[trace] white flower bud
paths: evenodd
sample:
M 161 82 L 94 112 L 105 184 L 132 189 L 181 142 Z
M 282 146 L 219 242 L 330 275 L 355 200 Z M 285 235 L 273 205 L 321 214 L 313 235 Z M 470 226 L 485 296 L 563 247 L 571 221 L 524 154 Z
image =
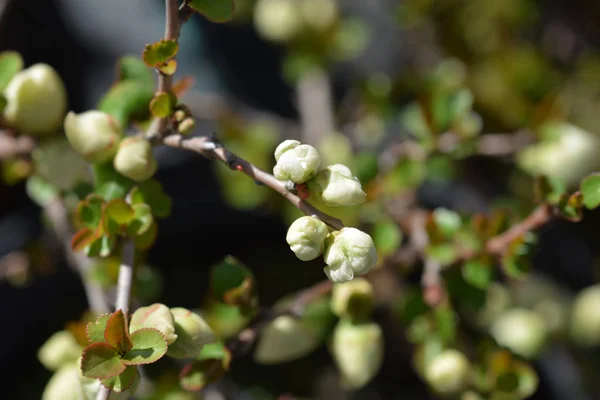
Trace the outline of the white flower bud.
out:
M 116 170 L 123 175 L 137 182 L 145 181 L 153 176 L 157 169 L 157 163 L 152 151 L 152 146 L 148 141 L 142 138 L 131 137 L 124 140 L 120 143 L 118 151 L 113 161 L 113 164 Z
M 174 319 L 168 307 L 160 303 L 156 303 L 145 307 L 140 307 L 133 313 L 129 327 L 130 332 L 134 332 L 137 330 L 144 328 L 151 328 L 158 329 L 164 336 L 170 346 L 177 338 L 175 331 Z
M 255 5 L 254 12 L 254 22 L 256 29 L 261 36 L 266 39 L 275 42 L 285 42 L 295 38 L 302 28 L 302 19 L 299 13 L 297 0 L 258 0 Z
M 270 322 L 263 330 L 258 341 L 254 355 L 254 359 L 258 364 L 267 365 L 277 364 L 290 361 L 295 360 L 309 354 L 319 346 L 321 342 L 320 337 L 307 328 L 302 320 L 287 315 L 283 315 Z
M 355 324 L 342 320 L 335 327 L 332 337 L 331 352 L 341 376 L 341 382 L 343 386 L 349 389 L 357 389 L 363 387 L 375 377 L 383 363 L 384 349 L 383 333 L 379 325 L 375 323 Z
M 57 132 L 60 128 L 66 111 L 67 103 L 67 98 L 65 86 L 57 72 L 50 66 L 46 64 L 36 64 L 15 75 L 4 91 L 4 96 L 7 100 L 7 104 L 4 110 L 4 118 L 8 124 L 24 133 L 36 136 Z
M 522 357 L 530 359 L 535 358 L 540 353 L 544 346 L 548 335 L 547 327 L 543 318 L 539 313 L 525 309 L 520 309 L 516 308 L 507 311 L 500 315 L 491 325 L 490 332 L 498 344 L 507 348 L 514 353 Z
M 294 140 L 286 140 L 279 145 L 275 151 L 275 158 L 277 162 L 274 168 L 274 176 L 279 180 L 285 181 L 290 180 L 298 184 L 306 182 L 316 174 L 321 163 L 321 159 L 317 150 L 313 147 Z
M 313 260 L 323 253 L 324 245 L 326 239 L 328 235 L 328 229 L 325 223 L 314 217 L 305 216 L 299 218 L 291 224 L 286 236 L 286 240 L 292 250 L 300 260 L 305 261 Z
M 581 346 L 586 347 L 596 346 L 600 345 L 600 284 L 598 284 L 587 288 L 578 293 L 572 306 L 572 312 L 570 326 L 570 335 L 574 342 Z
M 176 339 L 168 348 L 167 355 L 174 358 L 196 358 L 204 346 L 204 345 L 215 341 L 215 337 L 210 327 L 201 316 L 185 308 L 178 307 L 170 309 L 174 320 Z
M 353 279 L 355 275 L 364 275 L 377 264 L 377 252 L 372 238 L 367 234 L 357 229 L 347 227 L 338 232 L 335 232 L 327 238 L 324 259 L 327 265 L 324 269 L 325 273 L 332 282 L 339 283 L 347 282 Z
M 76 340 L 74 336 L 69 332 L 64 330 L 55 333 L 50 337 L 38 351 L 38 359 L 48 370 L 55 371 L 64 365 L 69 363 L 78 359 L 83 349 L 81 345 Z
M 333 286 L 331 300 L 331 311 L 340 318 L 361 319 L 368 317 L 372 312 L 374 305 L 374 292 L 373 287 L 370 282 L 363 278 L 357 278 L 350 282 L 334 284 Z
M 360 181 L 354 176 L 349 168 L 341 164 L 334 164 L 318 172 L 314 179 L 308 182 L 310 193 L 316 196 L 318 200 L 329 206 L 350 206 L 363 204 L 366 200 L 366 194 L 362 189 Z
M 100 163 L 110 161 L 114 156 L 117 150 L 122 135 L 122 131 L 117 121 L 107 114 L 103 112 L 95 110 L 91 110 L 80 114 L 69 112 L 64 121 L 64 128 L 66 136 L 73 149 L 85 159 L 89 162 Z
M 426 366 L 425 373 L 425 379 L 430 386 L 437 392 L 443 394 L 455 394 L 463 390 L 468 382 L 470 364 L 467 358 L 461 352 L 451 349 L 442 352 L 433 358 L 430 363 Z

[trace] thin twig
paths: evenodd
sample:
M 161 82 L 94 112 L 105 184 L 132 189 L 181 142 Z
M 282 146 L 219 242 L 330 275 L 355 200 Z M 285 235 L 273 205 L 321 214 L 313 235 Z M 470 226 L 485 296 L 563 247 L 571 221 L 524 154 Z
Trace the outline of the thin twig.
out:
M 335 128 L 334 115 L 332 107 L 331 85 L 327 74 L 323 70 L 317 69 L 303 75 L 299 81 L 297 87 L 297 99 L 302 129 L 302 141 L 314 146 L 318 145 L 321 138 L 325 135 L 332 133 Z
M 10 135 L 3 131 L 0 131 L 0 160 L 6 159 L 18 156 L 30 154 L 33 150 L 35 146 L 35 140 L 28 136 L 19 136 L 17 137 Z
M 126 239 L 124 242 L 123 247 L 117 285 L 115 308 L 117 310 L 121 309 L 124 315 L 128 315 L 129 311 L 129 305 L 131 294 L 134 273 L 135 245 L 133 239 Z
M 247 175 L 255 181 L 265 185 L 279 193 L 305 214 L 316 217 L 338 231 L 344 227 L 343 222 L 338 219 L 320 211 L 309 203 L 287 189 L 286 182 L 277 180 L 274 176 L 260 169 L 251 163 L 238 156 L 221 146 L 217 146 L 213 139 L 206 137 L 185 138 L 180 135 L 175 134 L 165 137 L 162 141 L 163 144 L 173 147 L 187 149 L 198 153 L 204 156 L 217 159 L 223 162 L 233 169 L 241 172 Z
M 71 240 L 73 233 L 69 220 L 67 211 L 64 203 L 61 198 L 57 198 L 49 202 L 44 208 L 44 212 L 50 221 L 53 232 L 59 239 L 66 257 L 71 266 L 79 273 L 87 298 L 90 309 L 94 314 L 98 315 L 109 312 L 109 308 L 105 298 L 105 294 L 100 285 L 92 281 L 89 277 L 89 271 L 91 263 L 89 258 L 80 253 L 73 252 L 71 245 Z

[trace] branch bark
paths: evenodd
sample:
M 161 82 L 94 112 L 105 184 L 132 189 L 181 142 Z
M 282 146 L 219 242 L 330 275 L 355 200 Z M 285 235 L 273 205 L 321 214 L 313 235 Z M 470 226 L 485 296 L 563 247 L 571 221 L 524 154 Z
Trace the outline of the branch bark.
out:
M 325 71 L 317 69 L 304 74 L 298 83 L 297 88 L 297 99 L 302 129 L 302 142 L 315 146 L 319 144 L 321 137 L 334 131 L 335 127 L 333 107 L 332 107 L 331 84 L 328 76 Z
M 337 230 L 341 230 L 345 225 L 338 219 L 320 211 L 308 202 L 302 199 L 288 189 L 285 182 L 277 180 L 274 176 L 262 170 L 240 157 L 214 142 L 212 138 L 204 137 L 185 138 L 177 134 L 173 134 L 162 139 L 162 143 L 171 147 L 187 149 L 198 153 L 204 156 L 222 161 L 234 170 L 237 170 L 247 175 L 254 180 L 271 188 L 279 193 L 305 214 L 316 217 L 328 225 Z

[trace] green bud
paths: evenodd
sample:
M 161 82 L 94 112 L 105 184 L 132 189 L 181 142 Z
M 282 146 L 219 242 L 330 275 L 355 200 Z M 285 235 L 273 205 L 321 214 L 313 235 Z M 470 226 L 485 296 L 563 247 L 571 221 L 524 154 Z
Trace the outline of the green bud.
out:
M 274 176 L 279 180 L 285 181 L 290 180 L 298 184 L 306 182 L 316 174 L 321 163 L 321 159 L 317 150 L 313 147 L 294 140 L 286 140 L 279 145 L 275 151 L 275 158 L 277 162 L 274 168 Z
M 78 359 L 81 354 L 83 347 L 78 343 L 73 335 L 67 331 L 63 330 L 53 334 L 44 344 L 39 350 L 37 355 L 39 360 L 48 370 L 55 371 L 64 365 L 72 362 Z
M 72 362 L 63 366 L 54 373 L 46 385 L 41 398 L 43 400 L 80 400 L 79 385 L 78 374 L 79 366 L 75 363 Z M 96 379 L 95 381 L 100 385 L 100 381 Z
M 317 31 L 323 32 L 330 28 L 335 22 L 338 16 L 338 8 L 335 0 L 304 0 L 299 2 L 300 10 L 304 23 L 311 28 Z
M 450 349 L 442 352 L 433 358 L 425 368 L 425 379 L 430 386 L 437 392 L 443 394 L 454 394 L 463 390 L 468 382 L 470 366 L 468 359 L 460 352 L 454 349 Z
M 122 130 L 117 121 L 107 114 L 103 112 L 95 110 L 91 110 L 80 114 L 69 112 L 64 121 L 64 128 L 66 136 L 73 149 L 89 162 L 96 163 L 101 163 L 109 161 L 113 158 L 116 152 L 122 136 Z
M 148 141 L 142 138 L 132 137 L 123 140 L 120 144 L 118 151 L 113 161 L 113 164 L 116 170 L 123 175 L 137 182 L 145 181 L 153 176 L 157 169 L 157 163 L 152 152 L 152 146 Z
M 194 130 L 195 126 L 195 120 L 191 117 L 187 117 L 180 122 L 177 127 L 178 132 L 184 135 L 190 133 Z
M 56 132 L 60 129 L 67 108 L 67 96 L 65 86 L 57 72 L 50 66 L 46 64 L 36 64 L 16 74 L 4 91 L 7 104 L 3 112 L 5 121 L 11 126 L 24 133 L 34 136 L 39 136 Z
M 302 20 L 299 13 L 297 0 L 258 0 L 255 5 L 254 12 L 254 25 L 259 35 L 268 40 L 275 42 L 285 42 L 294 39 L 302 29 Z
M 363 278 L 355 278 L 352 282 L 333 284 L 331 302 L 331 309 L 334 314 L 341 318 L 347 318 L 353 320 L 361 320 L 367 318 L 371 314 L 374 307 L 374 291 L 370 282 Z
M 307 216 L 299 218 L 291 224 L 286 236 L 286 240 L 292 250 L 300 260 L 305 261 L 313 260 L 322 254 L 324 248 L 324 244 L 329 232 L 326 224 L 315 217 Z
M 175 331 L 174 319 L 169 308 L 159 302 L 145 307 L 140 307 L 133 313 L 129 327 L 130 333 L 143 328 L 154 328 L 159 330 L 164 336 L 170 346 L 177 338 Z
M 364 275 L 376 265 L 377 261 L 377 252 L 372 238 L 367 234 L 355 228 L 346 227 L 341 230 L 330 235 L 326 241 L 324 259 L 327 265 L 324 269 L 325 273 L 330 280 L 336 283 L 342 283 L 350 281 L 357 275 Z
M 215 341 L 215 337 L 210 327 L 201 316 L 185 308 L 177 307 L 170 310 L 174 320 L 176 339 L 168 348 L 167 355 L 174 358 L 193 358 L 197 357 L 204 345 Z
M 544 347 L 548 334 L 547 328 L 543 317 L 537 312 L 525 309 L 514 308 L 502 313 L 492 324 L 490 328 L 490 332 L 498 344 L 507 348 L 514 353 L 522 357 L 529 359 L 537 357 Z
M 180 109 L 174 112 L 173 117 L 175 120 L 176 121 L 180 123 L 181 122 L 188 116 L 186 112 L 184 110 Z
M 277 364 L 295 360 L 309 354 L 313 351 L 321 344 L 321 338 L 308 328 L 302 320 L 286 315 L 278 317 L 269 323 L 263 330 L 258 341 L 254 355 L 254 359 L 258 364 L 267 365 Z
M 336 326 L 332 335 L 331 352 L 341 376 L 341 382 L 343 386 L 349 389 L 357 389 L 363 387 L 375 377 L 379 370 L 383 362 L 384 350 L 384 345 L 383 334 L 380 326 L 373 322 L 361 324 L 353 324 L 347 321 L 341 320 Z
M 570 325 L 570 335 L 573 341 L 580 346 L 587 347 L 596 346 L 600 345 L 600 283 L 585 289 L 578 293 L 572 306 L 572 311 Z
M 366 200 L 366 194 L 362 189 L 361 183 L 352 173 L 349 168 L 341 164 L 334 164 L 318 172 L 314 179 L 308 182 L 310 192 L 316 196 L 318 200 L 328 206 L 334 207 L 337 206 L 350 206 L 363 204 Z

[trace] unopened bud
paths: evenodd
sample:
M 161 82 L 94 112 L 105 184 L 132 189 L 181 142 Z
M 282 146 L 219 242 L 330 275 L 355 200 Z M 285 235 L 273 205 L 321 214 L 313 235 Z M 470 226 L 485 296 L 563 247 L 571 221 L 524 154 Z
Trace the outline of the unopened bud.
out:
M 292 223 L 287 233 L 286 240 L 292 250 L 300 260 L 305 261 L 313 260 L 323 253 L 324 245 L 326 239 L 328 235 L 328 229 L 325 223 L 314 217 L 309 216 L 305 216 L 299 218 Z
M 177 335 L 175 333 L 175 329 L 173 317 L 169 308 L 162 304 L 158 303 L 144 307 L 140 307 L 133 313 L 129 327 L 131 333 L 143 328 L 153 328 L 159 330 L 163 335 L 167 341 L 167 345 L 171 345 L 177 339 Z
M 310 192 L 316 196 L 323 203 L 328 206 L 350 206 L 363 204 L 366 200 L 366 194 L 362 189 L 361 183 L 352 173 L 349 168 L 341 164 L 334 164 L 318 172 L 314 179 L 308 183 Z
M 302 28 L 302 19 L 299 13 L 297 0 L 258 0 L 255 5 L 254 14 L 254 22 L 256 29 L 261 36 L 266 39 L 275 42 L 285 42 L 295 38 Z
M 570 326 L 570 335 L 574 342 L 581 346 L 587 347 L 600 345 L 600 284 L 589 287 L 581 291 L 575 298 L 572 308 L 572 312 Z
M 425 368 L 425 380 L 436 392 L 447 395 L 451 394 L 455 394 L 463 390 L 468 383 L 470 364 L 468 360 L 463 353 L 453 349 L 449 349 L 442 352 L 433 358 Z
M 145 181 L 153 176 L 157 169 L 157 163 L 152 152 L 151 144 L 146 139 L 133 137 L 125 139 L 120 143 L 118 151 L 113 161 L 113 164 L 116 170 L 123 175 L 137 182 Z
M 355 321 L 367 318 L 372 312 L 374 305 L 374 291 L 370 282 L 363 278 L 355 278 L 352 282 L 334 284 L 332 291 L 331 304 L 332 312 L 339 317 L 350 319 Z
M 67 103 L 67 98 L 65 86 L 57 72 L 50 66 L 46 64 L 36 64 L 16 74 L 12 79 L 4 91 L 7 104 L 4 110 L 4 118 L 9 125 L 24 133 L 36 136 L 57 132 L 60 128 L 66 111 Z
M 367 234 L 355 228 L 350 228 L 346 227 L 341 230 L 330 235 L 326 241 L 324 259 L 327 266 L 324 270 L 329 279 L 335 283 L 342 283 L 350 281 L 357 275 L 364 275 L 377 264 L 377 252 L 372 238 Z
M 64 121 L 64 128 L 66 136 L 73 149 L 89 162 L 98 163 L 108 162 L 113 158 L 117 151 L 122 135 L 122 130 L 118 123 L 109 115 L 100 111 L 93 110 L 78 114 L 69 111 Z
M 184 135 L 190 133 L 194 130 L 195 126 L 195 120 L 191 117 L 187 117 L 180 122 L 177 127 L 178 132 Z
M 529 359 L 537 357 L 543 348 L 545 344 L 548 334 L 547 328 L 544 319 L 539 313 L 525 309 L 520 309 L 516 308 L 507 311 L 500 315 L 492 324 L 490 328 L 490 332 L 498 344 L 507 348 L 514 353 L 522 357 Z
M 275 158 L 277 162 L 274 168 L 274 176 L 279 180 L 285 181 L 290 180 L 298 184 L 306 182 L 316 174 L 321 163 L 321 159 L 317 150 L 313 147 L 294 140 L 286 140 L 279 145 L 275 151 Z
M 167 355 L 174 358 L 194 358 L 198 356 L 204 345 L 215 341 L 215 337 L 210 327 L 201 316 L 185 308 L 177 307 L 170 310 L 174 320 L 176 339 L 168 348 Z
M 175 121 L 180 123 L 181 122 L 187 117 L 187 114 L 184 110 L 180 109 L 179 109 L 174 112 L 173 117 Z
M 383 334 L 380 326 L 374 322 L 359 324 L 353 324 L 347 321 L 341 320 L 334 329 L 332 337 L 331 352 L 341 376 L 341 382 L 344 387 L 351 389 L 357 389 L 363 387 L 375 377 L 379 370 L 383 362 L 384 346 Z
M 74 361 L 78 359 L 83 349 L 76 340 L 74 336 L 68 331 L 63 330 L 53 334 L 43 345 L 38 352 L 38 359 L 48 370 L 55 371 L 64 365 Z

